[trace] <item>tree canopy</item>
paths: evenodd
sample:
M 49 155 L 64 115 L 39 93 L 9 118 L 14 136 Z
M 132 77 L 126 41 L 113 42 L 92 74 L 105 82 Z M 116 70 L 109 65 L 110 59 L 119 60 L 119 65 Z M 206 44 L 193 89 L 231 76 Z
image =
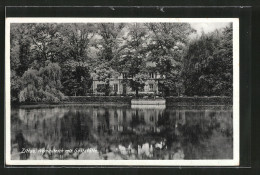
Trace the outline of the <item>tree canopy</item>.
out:
M 183 74 L 185 78 L 185 93 L 188 95 L 204 95 L 209 96 L 213 94 L 219 96 L 223 95 L 232 96 L 233 65 L 233 61 L 232 32 L 232 25 L 228 25 L 222 32 L 217 30 L 209 34 L 202 33 L 202 36 L 192 41 L 189 45 L 186 53 L 184 59 L 184 69 Z
M 80 23 L 68 24 L 46 23 L 34 23 L 24 24 L 20 24 L 11 24 L 10 42 L 11 42 L 10 54 L 11 66 L 11 98 L 13 102 L 18 101 L 22 102 L 27 101 L 31 102 L 46 101 L 56 102 L 61 100 L 66 96 L 83 96 L 92 93 L 92 83 L 93 79 L 104 81 L 106 86 L 103 90 L 107 96 L 110 92 L 109 81 L 113 78 L 125 74 L 124 78 L 132 77 L 129 82 L 125 78 L 122 82 L 124 86 L 129 86 L 138 93 L 144 86 L 146 80 L 150 72 L 154 72 L 158 73 L 164 77 L 159 82 L 160 87 L 164 95 L 219 95 L 232 96 L 232 81 L 233 43 L 232 33 L 233 29 L 231 24 L 225 28 L 208 33 L 199 35 L 192 27 L 189 23 Z M 190 35 L 195 33 L 197 37 L 193 38 Z

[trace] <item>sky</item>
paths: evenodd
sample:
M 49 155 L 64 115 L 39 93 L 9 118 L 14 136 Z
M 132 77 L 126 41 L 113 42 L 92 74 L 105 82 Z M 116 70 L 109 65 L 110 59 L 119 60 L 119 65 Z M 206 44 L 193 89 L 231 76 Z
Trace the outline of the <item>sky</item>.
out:
M 197 30 L 198 34 L 202 34 L 201 33 L 203 30 L 206 34 L 207 33 L 214 31 L 216 29 L 224 28 L 224 27 L 228 26 L 229 23 L 190 23 L 193 28 Z

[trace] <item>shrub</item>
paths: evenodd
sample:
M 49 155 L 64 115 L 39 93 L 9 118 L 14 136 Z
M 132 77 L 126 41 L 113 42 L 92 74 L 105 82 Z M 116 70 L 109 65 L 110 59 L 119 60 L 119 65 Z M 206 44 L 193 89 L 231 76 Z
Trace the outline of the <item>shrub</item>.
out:
M 60 68 L 57 63 L 46 62 L 46 67 L 41 68 L 39 71 L 33 69 L 29 69 L 23 74 L 21 82 L 22 82 L 22 87 L 23 87 L 19 94 L 19 101 L 22 102 L 58 102 L 64 99 L 64 95 L 60 91 L 61 86 L 60 79 L 61 74 L 60 69 Z
M 29 102 L 34 102 L 38 100 L 39 99 L 35 96 L 37 92 L 37 89 L 32 85 L 30 84 L 22 90 L 19 95 L 19 101 L 22 102 L 28 101 Z

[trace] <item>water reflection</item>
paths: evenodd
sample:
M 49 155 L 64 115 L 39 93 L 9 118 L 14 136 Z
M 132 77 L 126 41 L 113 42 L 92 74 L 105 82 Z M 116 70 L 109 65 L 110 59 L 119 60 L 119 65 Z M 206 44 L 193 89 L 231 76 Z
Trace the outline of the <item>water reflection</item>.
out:
M 70 106 L 68 107 L 60 107 L 32 109 L 12 109 L 11 123 L 12 147 L 12 159 L 28 159 L 32 160 L 39 159 L 101 159 L 123 160 L 136 159 L 233 159 L 233 122 L 232 110 L 228 109 L 219 109 L 215 110 L 207 109 L 174 109 L 170 108 L 162 109 L 141 109 L 126 107 L 108 107 Z M 24 147 L 30 151 L 23 151 Z

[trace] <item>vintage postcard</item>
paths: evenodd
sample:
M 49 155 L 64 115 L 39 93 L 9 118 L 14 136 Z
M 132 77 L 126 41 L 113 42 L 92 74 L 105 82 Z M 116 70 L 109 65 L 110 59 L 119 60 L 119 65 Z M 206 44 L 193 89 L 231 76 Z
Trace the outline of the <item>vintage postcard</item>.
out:
M 239 18 L 234 18 L 6 18 L 5 97 L 5 159 L 6 165 L 75 165 L 128 166 L 239 166 Z

